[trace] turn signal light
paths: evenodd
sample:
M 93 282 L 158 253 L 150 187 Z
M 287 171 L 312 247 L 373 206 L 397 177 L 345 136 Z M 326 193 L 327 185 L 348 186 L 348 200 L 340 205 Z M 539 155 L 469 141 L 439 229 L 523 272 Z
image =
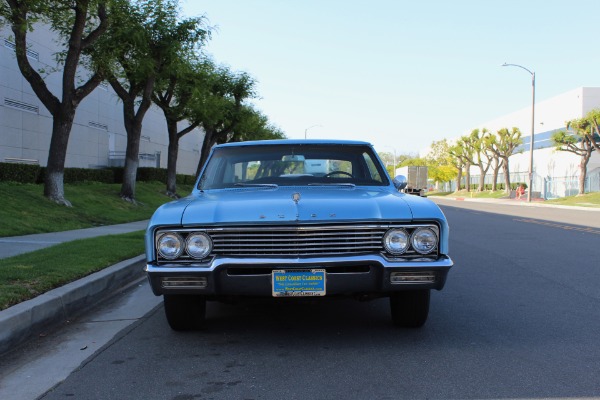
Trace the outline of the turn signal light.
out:
M 192 288 L 196 288 L 203 289 L 207 287 L 207 277 L 163 277 L 161 281 L 163 288 L 176 289 L 180 288 L 183 289 Z
M 390 282 L 393 284 L 418 283 L 432 283 L 436 281 L 436 277 L 434 272 L 392 272 L 390 278 Z

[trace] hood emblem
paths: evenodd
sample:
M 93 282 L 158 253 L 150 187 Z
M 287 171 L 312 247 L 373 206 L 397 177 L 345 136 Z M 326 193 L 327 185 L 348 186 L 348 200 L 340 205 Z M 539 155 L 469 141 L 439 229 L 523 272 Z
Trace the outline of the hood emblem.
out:
M 297 193 L 297 192 L 292 195 L 292 200 L 293 198 L 294 203 L 298 204 L 299 201 L 301 197 L 300 193 Z

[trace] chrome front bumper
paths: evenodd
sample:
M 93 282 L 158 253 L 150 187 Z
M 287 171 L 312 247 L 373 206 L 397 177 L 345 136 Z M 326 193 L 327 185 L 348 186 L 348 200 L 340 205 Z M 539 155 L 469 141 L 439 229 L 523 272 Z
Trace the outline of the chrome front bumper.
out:
M 300 259 L 280 258 L 217 258 L 209 264 L 188 265 L 174 264 L 156 265 L 149 263 L 145 267 L 154 295 L 171 294 L 197 294 L 209 297 L 244 296 L 272 296 L 272 270 L 313 269 L 325 269 L 327 273 L 327 295 L 385 295 L 395 291 L 415 289 L 442 289 L 445 283 L 447 274 L 454 262 L 447 256 L 442 256 L 435 260 L 390 260 L 378 255 L 359 256 L 328 258 L 304 258 Z M 400 280 L 397 275 L 392 282 L 392 275 L 400 274 Z

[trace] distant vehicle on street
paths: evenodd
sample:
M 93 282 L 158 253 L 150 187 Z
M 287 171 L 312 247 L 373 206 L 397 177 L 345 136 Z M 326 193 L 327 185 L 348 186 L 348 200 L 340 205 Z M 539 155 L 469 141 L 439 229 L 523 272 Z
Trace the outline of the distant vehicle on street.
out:
M 428 318 L 431 289 L 442 290 L 453 262 L 448 254 L 448 223 L 437 205 L 427 199 L 400 193 L 406 186 L 406 178 L 401 175 L 391 180 L 370 143 L 354 141 L 275 140 L 225 144 L 214 147 L 191 195 L 159 207 L 150 221 L 146 233 L 146 270 L 154 294 L 163 296 L 167 320 L 173 330 L 200 329 L 205 323 L 206 301 L 237 300 L 249 297 L 293 298 L 347 296 L 363 299 L 389 297 L 392 321 L 397 326 L 414 328 L 422 326 Z
M 404 167 L 397 168 L 395 174 L 398 175 L 404 175 L 407 179 L 407 185 L 403 192 L 410 194 L 417 195 L 422 197 L 426 196 L 428 185 L 428 166 L 406 166 Z

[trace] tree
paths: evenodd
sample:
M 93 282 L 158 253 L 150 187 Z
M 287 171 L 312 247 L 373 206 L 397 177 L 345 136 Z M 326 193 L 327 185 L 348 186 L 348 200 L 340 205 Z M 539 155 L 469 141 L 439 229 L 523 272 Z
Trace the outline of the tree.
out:
M 427 154 L 426 159 L 429 169 L 428 176 L 437 184 L 444 182 L 448 182 L 455 178 L 457 174 L 456 168 L 454 164 L 452 155 L 450 153 L 450 146 L 447 140 L 444 139 L 437 142 L 433 142 L 430 148 L 430 152 Z
M 210 94 L 205 98 L 204 107 L 199 107 L 197 117 L 201 122 L 205 132 L 199 161 L 196 174 L 198 176 L 210 153 L 211 148 L 218 143 L 223 143 L 231 139 L 230 134 L 234 134 L 234 130 L 241 119 L 243 114 L 243 101 L 255 96 L 254 87 L 256 82 L 246 73 L 235 73 L 224 67 L 220 67 L 215 74 L 208 89 Z
M 485 127 L 481 131 L 478 129 L 474 129 L 469 136 L 463 139 L 465 151 L 464 155 L 467 159 L 470 165 L 477 165 L 480 170 L 479 184 L 478 191 L 483 192 L 485 185 L 485 177 L 491 165 L 491 160 L 492 158 L 491 153 L 486 146 L 486 139 L 490 132 Z
M 152 96 L 153 101 L 163 111 L 166 121 L 169 140 L 168 149 L 166 194 L 177 199 L 176 186 L 176 175 L 179 146 L 179 140 L 201 124 L 196 107 L 203 105 L 203 99 L 207 94 L 207 89 L 210 79 L 210 74 L 214 73 L 214 64 L 208 60 L 200 60 L 192 54 L 179 59 L 179 63 L 173 67 L 170 71 L 158 80 Z M 184 127 L 180 129 L 178 123 L 184 123 Z
M 485 146 L 490 150 L 492 158 L 492 184 L 491 191 L 493 192 L 497 190 L 497 184 L 499 172 L 500 168 L 503 166 L 504 162 L 499 156 L 495 150 L 497 146 L 497 138 L 495 134 L 491 134 L 486 137 L 486 141 Z
M 514 152 L 517 147 L 522 144 L 522 133 L 517 127 L 513 127 L 510 131 L 508 128 L 503 128 L 497 131 L 496 136 L 493 136 L 493 139 L 490 144 L 490 150 L 501 160 L 505 183 L 505 192 L 510 194 L 510 177 L 509 158 Z
M 135 185 L 139 159 L 139 149 L 143 120 L 152 103 L 152 95 L 156 81 L 164 74 L 169 72 L 183 50 L 202 40 L 207 35 L 207 31 L 202 29 L 202 18 L 180 19 L 177 0 L 140 0 L 132 2 L 121 0 L 119 4 L 121 10 L 119 17 L 111 26 L 108 37 L 103 43 L 96 55 L 104 67 L 107 79 L 123 103 L 124 124 L 127 135 L 126 155 L 123 179 L 120 195 L 124 200 L 135 202 Z
M 468 193 L 471 189 L 470 176 L 470 168 L 473 163 L 473 154 L 474 150 L 472 142 L 471 136 L 462 136 L 455 145 L 451 147 L 451 153 L 455 159 L 456 164 L 457 168 L 459 167 L 464 168 L 465 178 L 465 188 Z M 457 188 L 457 190 L 460 190 L 460 184 Z
M 253 140 L 267 140 L 284 139 L 286 136 L 282 130 L 269 122 L 268 117 L 250 105 L 243 105 L 240 113 L 240 117 L 232 135 L 230 137 L 229 142 L 237 142 Z
M 448 152 L 451 157 L 451 162 L 457 171 L 456 180 L 456 190 L 457 192 L 461 190 L 461 184 L 463 169 L 467 170 L 467 178 L 466 187 L 469 188 L 469 182 L 470 176 L 468 173 L 468 169 L 470 166 L 465 156 L 465 150 L 463 141 L 459 140 L 458 142 L 453 145 L 449 147 Z
M 566 124 L 566 128 L 571 131 L 561 131 L 557 132 L 552 135 L 552 140 L 555 145 L 557 150 L 569 152 L 580 156 L 580 163 L 579 167 L 580 171 L 579 178 L 579 195 L 585 194 L 585 183 L 587 171 L 587 165 L 595 148 L 594 142 L 592 139 L 594 135 L 593 131 L 594 127 L 590 120 L 585 118 L 569 120 Z
M 10 26 L 14 35 L 16 57 L 19 69 L 32 88 L 36 95 L 52 116 L 53 124 L 44 185 L 44 196 L 60 204 L 71 206 L 70 202 L 64 197 L 64 169 L 68 143 L 76 110 L 81 101 L 101 83 L 102 77 L 85 56 L 86 52 L 93 47 L 108 28 L 107 0 L 2 0 L 0 4 L 0 15 Z M 28 46 L 27 35 L 35 22 L 43 22 L 48 24 L 51 30 L 57 34 L 63 45 L 62 50 L 57 55 L 57 61 L 62 70 L 62 91 L 59 95 L 51 92 L 40 72 L 31 65 L 26 53 Z
M 593 109 L 587 113 L 585 117 L 591 124 L 593 129 L 585 132 L 586 136 L 589 136 L 590 142 L 594 147 L 596 151 L 600 152 L 600 126 L 599 128 L 600 120 L 600 109 Z

